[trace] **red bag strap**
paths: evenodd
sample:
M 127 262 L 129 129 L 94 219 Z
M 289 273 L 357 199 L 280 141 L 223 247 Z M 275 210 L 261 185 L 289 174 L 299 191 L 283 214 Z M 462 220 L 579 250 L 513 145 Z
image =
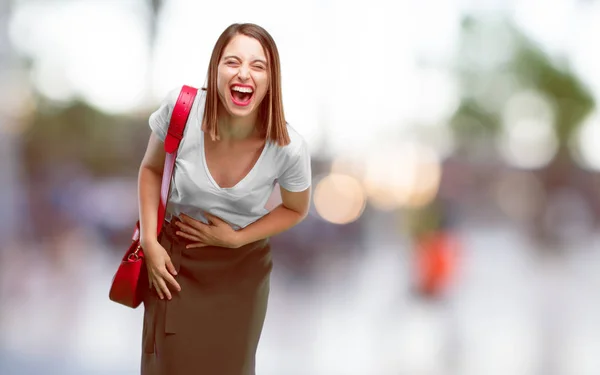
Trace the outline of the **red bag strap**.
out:
M 196 88 L 184 85 L 177 100 L 172 113 L 168 130 L 164 144 L 166 154 L 162 178 L 160 202 L 158 207 L 157 224 L 157 235 L 160 234 L 165 216 L 171 182 L 178 150 L 191 109 L 198 90 Z

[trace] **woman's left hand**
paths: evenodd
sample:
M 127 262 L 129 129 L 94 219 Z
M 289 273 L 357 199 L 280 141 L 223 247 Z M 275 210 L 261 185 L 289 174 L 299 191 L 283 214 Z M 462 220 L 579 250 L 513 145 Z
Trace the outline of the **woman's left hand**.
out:
M 226 222 L 219 218 L 208 213 L 204 213 L 210 224 L 206 224 L 200 221 L 183 214 L 179 216 L 180 221 L 176 223 L 180 230 L 175 234 L 194 242 L 186 246 L 186 248 L 196 248 L 208 246 L 214 246 L 230 248 L 237 248 L 241 246 L 238 233 Z

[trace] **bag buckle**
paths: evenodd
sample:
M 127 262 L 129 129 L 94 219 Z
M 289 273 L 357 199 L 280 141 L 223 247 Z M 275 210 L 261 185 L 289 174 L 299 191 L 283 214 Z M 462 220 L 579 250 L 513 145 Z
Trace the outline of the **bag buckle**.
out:
M 138 245 L 135 250 L 135 251 L 130 254 L 129 253 L 128 260 L 131 261 L 137 261 L 141 258 L 140 257 L 138 253 L 140 251 L 141 247 L 142 246 L 138 244 Z

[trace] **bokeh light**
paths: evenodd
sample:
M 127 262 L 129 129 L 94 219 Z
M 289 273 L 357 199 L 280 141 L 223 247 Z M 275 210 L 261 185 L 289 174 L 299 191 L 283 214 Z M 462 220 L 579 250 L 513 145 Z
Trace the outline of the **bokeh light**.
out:
M 600 171 L 600 118 L 596 112 L 586 118 L 569 143 L 571 151 L 575 159 L 582 167 L 596 171 Z
M 375 207 L 385 210 L 390 210 L 401 207 L 420 207 L 430 202 L 436 196 L 441 178 L 441 164 L 440 157 L 433 148 L 417 142 L 406 142 L 400 144 L 397 148 L 383 149 L 369 157 L 366 162 L 364 181 L 369 200 Z
M 546 195 L 544 187 L 539 179 L 535 175 L 528 171 L 507 171 L 499 175 L 492 186 L 492 194 L 501 211 L 513 220 L 520 221 L 530 221 L 541 209 L 545 203 Z
M 340 174 L 330 174 L 318 182 L 315 189 L 313 199 L 316 210 L 321 217 L 325 220 L 335 224 L 347 224 L 359 218 L 365 208 L 366 200 L 364 190 L 359 181 L 353 177 Z
M 503 131 L 498 141 L 498 147 L 501 155 L 507 163 L 513 166 L 526 169 L 534 169 L 543 167 L 551 161 L 558 149 L 558 140 L 553 128 L 555 117 L 553 108 L 549 100 L 539 93 L 531 91 L 524 91 L 511 97 L 504 108 L 503 115 Z

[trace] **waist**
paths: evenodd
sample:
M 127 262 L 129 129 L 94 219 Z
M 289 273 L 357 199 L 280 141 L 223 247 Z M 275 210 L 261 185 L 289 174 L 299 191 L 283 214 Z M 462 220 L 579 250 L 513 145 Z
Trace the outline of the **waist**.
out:
M 230 206 L 232 203 L 225 200 L 220 201 L 219 204 L 214 204 L 209 207 L 197 205 L 190 205 L 186 203 L 178 202 L 174 199 L 168 202 L 165 219 L 170 220 L 177 217 L 182 214 L 189 216 L 204 223 L 208 223 L 204 213 L 206 211 L 216 216 L 229 223 L 234 230 L 239 230 L 253 223 L 270 212 L 266 209 L 259 204 L 251 208 L 241 206 L 237 207 Z
M 172 217 L 170 221 L 165 220 L 162 227 L 161 236 L 166 236 L 167 239 L 174 244 L 179 245 L 186 246 L 195 242 L 182 237 L 176 234 L 181 229 L 175 224 L 180 221 L 177 217 Z M 252 250 L 264 248 L 270 243 L 268 238 L 249 243 L 243 246 L 235 249 L 217 246 L 208 246 L 200 248 L 205 250 L 212 249 L 244 250 Z

